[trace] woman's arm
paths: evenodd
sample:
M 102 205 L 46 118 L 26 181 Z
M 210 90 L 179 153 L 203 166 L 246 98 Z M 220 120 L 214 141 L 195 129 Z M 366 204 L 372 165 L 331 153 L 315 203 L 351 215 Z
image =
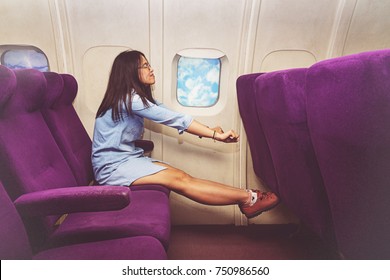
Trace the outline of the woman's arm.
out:
M 204 137 L 211 138 L 215 140 L 223 142 L 230 143 L 238 142 L 239 135 L 232 130 L 225 132 L 220 127 L 210 128 L 200 123 L 192 118 L 191 116 L 176 112 L 173 111 L 167 108 L 160 103 L 158 105 L 150 103 L 150 107 L 145 107 L 138 95 L 135 95 L 132 101 L 132 109 L 134 113 L 142 117 L 147 118 L 158 123 L 164 124 L 178 129 L 180 134 L 184 130 L 189 133 L 197 135 L 200 137 Z
M 186 132 L 197 135 L 200 137 L 204 137 L 211 138 L 215 140 L 223 142 L 230 143 L 238 142 L 239 136 L 240 135 L 236 134 L 233 130 L 230 130 L 226 132 L 223 131 L 221 127 L 210 128 L 202 124 L 195 120 L 194 119 L 188 128 L 187 128 Z

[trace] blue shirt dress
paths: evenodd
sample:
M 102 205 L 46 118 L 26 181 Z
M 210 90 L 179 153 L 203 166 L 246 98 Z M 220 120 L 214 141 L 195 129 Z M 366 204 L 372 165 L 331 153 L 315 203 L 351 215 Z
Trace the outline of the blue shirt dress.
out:
M 156 104 L 149 102 L 149 107 L 145 107 L 139 95 L 133 92 L 132 95 L 132 109 L 133 115 L 127 114 L 123 107 L 121 114 L 123 118 L 113 122 L 111 108 L 102 116 L 95 119 L 92 150 L 92 164 L 95 178 L 99 184 L 129 186 L 136 180 L 142 177 L 153 174 L 165 169 L 165 167 L 152 163 L 157 160 L 144 156 L 144 150 L 135 146 L 135 140 L 141 139 L 144 131 L 144 118 L 175 128 L 181 133 L 189 127 L 193 120 L 191 116 L 170 110 L 160 103 Z

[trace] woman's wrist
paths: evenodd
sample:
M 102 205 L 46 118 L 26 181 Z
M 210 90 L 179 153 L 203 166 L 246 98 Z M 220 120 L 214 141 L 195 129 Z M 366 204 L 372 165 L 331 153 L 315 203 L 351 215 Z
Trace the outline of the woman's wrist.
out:
M 216 131 L 214 131 L 212 139 L 215 141 L 221 141 L 221 133 L 220 133 Z

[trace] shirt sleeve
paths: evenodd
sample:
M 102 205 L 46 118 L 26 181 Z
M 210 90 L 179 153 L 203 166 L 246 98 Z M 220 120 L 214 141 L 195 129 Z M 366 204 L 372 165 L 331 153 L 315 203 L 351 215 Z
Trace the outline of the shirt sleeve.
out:
M 180 134 L 181 134 L 189 127 L 193 120 L 193 118 L 189 115 L 173 111 L 164 106 L 162 103 L 157 102 L 157 104 L 154 104 L 148 101 L 149 107 L 145 107 L 140 97 L 134 93 L 132 101 L 132 109 L 133 113 L 137 115 L 151 120 L 157 123 L 163 124 L 173 128 L 177 129 Z

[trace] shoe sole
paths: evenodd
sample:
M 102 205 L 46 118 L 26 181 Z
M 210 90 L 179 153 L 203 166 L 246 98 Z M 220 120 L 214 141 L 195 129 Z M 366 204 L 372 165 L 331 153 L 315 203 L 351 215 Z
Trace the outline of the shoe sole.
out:
M 244 214 L 248 219 L 253 218 L 257 216 L 258 216 L 264 212 L 266 212 L 274 208 L 278 205 L 279 205 L 280 201 L 277 202 L 277 203 L 269 207 L 258 212 L 253 213 L 252 215 L 248 215 Z

